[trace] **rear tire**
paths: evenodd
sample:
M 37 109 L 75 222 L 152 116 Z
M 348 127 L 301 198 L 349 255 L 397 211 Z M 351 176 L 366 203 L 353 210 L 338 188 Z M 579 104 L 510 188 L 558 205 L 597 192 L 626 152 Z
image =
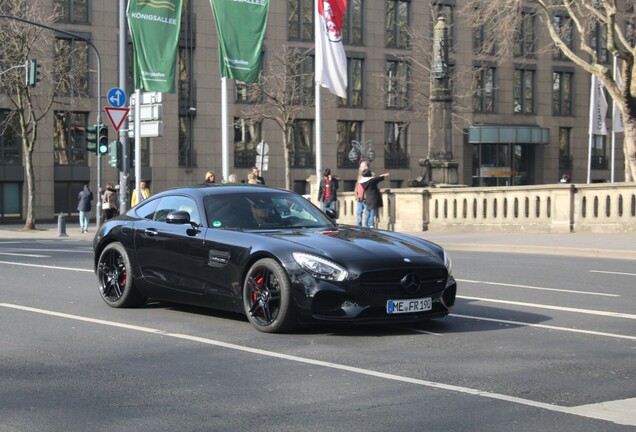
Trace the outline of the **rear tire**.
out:
M 132 270 L 131 262 L 125 249 L 121 243 L 111 243 L 102 251 L 97 264 L 98 287 L 102 298 L 108 305 L 114 308 L 122 308 L 139 306 L 143 302 L 143 298 L 139 294 L 133 283 Z
M 265 258 L 256 262 L 248 271 L 243 288 L 243 295 L 244 311 L 249 321 L 257 330 L 267 333 L 278 333 L 287 332 L 297 327 L 296 315 L 292 305 L 291 292 L 291 285 L 288 275 L 282 267 L 275 259 Z

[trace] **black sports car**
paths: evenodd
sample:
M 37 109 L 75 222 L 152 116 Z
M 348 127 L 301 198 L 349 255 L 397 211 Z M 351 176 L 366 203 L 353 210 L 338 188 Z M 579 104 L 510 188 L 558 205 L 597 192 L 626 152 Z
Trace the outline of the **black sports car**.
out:
M 148 299 L 189 304 L 245 313 L 254 327 L 263 332 L 286 332 L 300 323 L 323 322 L 387 323 L 422 320 L 445 316 L 453 309 L 456 296 L 456 283 L 451 274 L 450 259 L 440 246 L 420 238 L 393 232 L 335 224 L 331 211 L 324 213 L 300 195 L 289 191 L 261 186 L 228 184 L 177 188 L 150 197 L 120 217 L 104 222 L 94 239 L 94 263 L 101 297 L 111 307 L 129 307 L 141 305 Z

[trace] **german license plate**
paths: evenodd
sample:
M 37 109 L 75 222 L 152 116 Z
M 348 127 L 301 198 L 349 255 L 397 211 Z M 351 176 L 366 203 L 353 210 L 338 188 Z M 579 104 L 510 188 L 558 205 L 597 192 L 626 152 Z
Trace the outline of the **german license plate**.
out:
M 405 300 L 388 300 L 386 306 L 387 314 L 412 313 L 427 311 L 432 310 L 432 299 L 430 298 L 409 299 Z

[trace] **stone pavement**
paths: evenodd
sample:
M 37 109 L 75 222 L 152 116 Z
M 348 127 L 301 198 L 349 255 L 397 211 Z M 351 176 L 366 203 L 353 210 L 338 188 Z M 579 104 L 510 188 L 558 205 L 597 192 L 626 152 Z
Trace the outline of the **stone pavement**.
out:
M 435 232 L 410 232 L 409 234 L 428 239 L 443 246 L 450 251 L 473 251 L 515 253 L 529 253 L 585 257 L 610 258 L 618 259 L 636 260 L 636 232 L 622 233 L 543 233 L 521 232 Z M 95 223 L 90 224 L 88 233 L 81 233 L 77 222 L 67 221 L 64 228 L 52 223 L 36 223 L 36 231 L 26 232 L 22 230 L 23 224 L 0 224 L 0 241 L 15 239 L 40 239 L 79 240 L 92 241 L 96 230 Z

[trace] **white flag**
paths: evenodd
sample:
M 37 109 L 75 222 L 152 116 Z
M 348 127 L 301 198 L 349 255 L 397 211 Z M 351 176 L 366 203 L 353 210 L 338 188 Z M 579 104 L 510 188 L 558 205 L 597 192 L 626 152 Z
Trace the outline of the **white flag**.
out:
M 603 86 L 599 79 L 594 75 L 592 75 L 592 80 L 590 100 L 590 108 L 589 131 L 590 134 L 601 135 L 607 135 L 607 129 L 605 120 L 606 118 L 608 106 L 604 91 Z
M 317 0 L 316 19 L 318 24 L 316 34 L 315 80 L 322 86 L 327 88 L 334 94 L 343 98 L 347 98 L 347 61 L 342 40 L 342 22 L 348 0 Z
M 613 120 L 613 132 L 624 132 L 624 125 L 623 114 L 619 109 L 616 103 L 614 101 L 613 106 L 613 111 L 614 115 Z M 620 68 L 617 61 L 614 70 L 614 75 L 615 81 L 619 89 L 622 89 L 622 79 L 621 77 Z

